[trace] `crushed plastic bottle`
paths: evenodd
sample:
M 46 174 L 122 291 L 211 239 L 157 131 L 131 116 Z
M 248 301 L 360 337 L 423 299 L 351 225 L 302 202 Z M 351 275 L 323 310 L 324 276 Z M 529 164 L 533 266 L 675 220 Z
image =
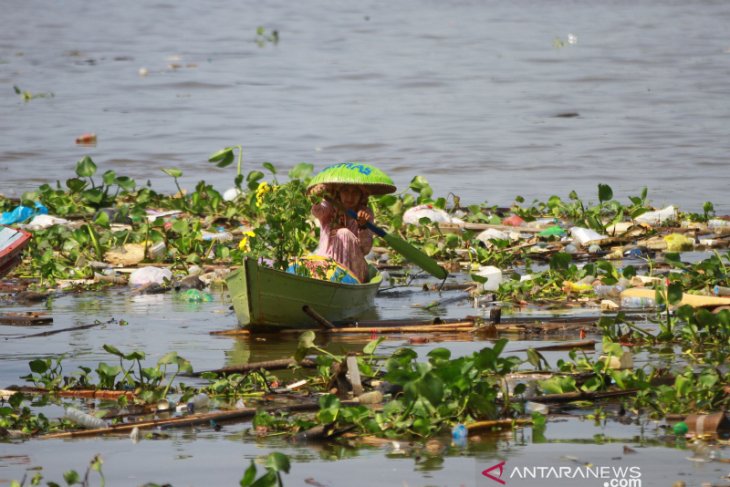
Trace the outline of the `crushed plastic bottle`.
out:
M 99 429 L 108 427 L 105 421 L 96 417 L 69 406 L 65 410 L 64 418 L 86 429 Z
M 459 423 L 455 425 L 452 429 L 452 439 L 454 443 L 458 446 L 466 446 L 467 440 L 468 430 L 464 424 Z

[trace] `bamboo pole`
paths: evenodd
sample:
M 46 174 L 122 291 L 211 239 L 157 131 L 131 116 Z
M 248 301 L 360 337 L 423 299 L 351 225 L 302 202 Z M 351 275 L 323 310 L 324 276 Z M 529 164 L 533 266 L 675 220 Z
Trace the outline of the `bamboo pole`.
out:
M 300 362 L 296 362 L 293 358 L 288 358 L 284 359 L 280 359 L 267 361 L 255 362 L 241 365 L 231 366 L 205 371 L 195 372 L 189 375 L 195 376 L 199 376 L 205 373 L 228 374 L 239 373 L 243 373 L 255 370 L 263 369 L 268 370 L 279 370 L 288 368 L 297 365 L 306 368 L 312 368 L 316 367 L 316 362 L 310 359 L 304 359 Z
M 81 390 L 50 390 L 41 388 L 25 387 L 15 387 L 12 389 L 2 390 L 3 393 L 14 393 L 19 392 L 25 394 L 48 395 L 56 395 L 60 397 L 70 397 L 96 399 L 110 399 L 115 400 L 122 396 L 125 396 L 130 399 L 135 398 L 135 394 L 130 391 L 100 390 L 87 389 Z
M 488 420 L 471 423 L 465 425 L 469 435 L 475 434 L 480 431 L 485 429 L 497 427 L 501 428 L 506 427 L 511 427 L 514 425 L 523 425 L 532 424 L 532 419 L 499 419 L 497 420 Z
M 145 429 L 160 427 L 165 427 L 169 428 L 191 426 L 201 424 L 207 424 L 212 421 L 219 422 L 225 422 L 248 419 L 254 416 L 260 410 L 256 408 L 244 408 L 231 411 L 220 411 L 208 413 L 200 413 L 178 418 L 152 420 L 114 425 L 104 428 L 70 431 L 39 436 L 40 439 L 56 439 L 82 437 L 131 432 L 134 428 Z M 315 411 L 319 409 L 318 402 L 288 406 L 275 406 L 262 409 L 267 412 L 304 412 Z M 342 406 L 353 406 L 358 405 L 359 401 L 341 401 Z
M 579 401 L 585 400 L 588 401 L 592 400 L 636 394 L 640 389 L 625 389 L 627 390 L 605 391 L 599 391 L 591 392 L 581 391 L 529 397 L 524 400 L 528 401 L 542 403 L 561 403 Z
M 583 349 L 588 348 L 594 349 L 596 343 L 593 339 L 584 341 L 570 342 L 536 347 L 532 347 L 533 350 L 538 351 L 556 351 L 571 350 L 575 348 Z M 519 352 L 525 352 L 530 349 L 519 349 L 510 351 L 510 353 Z

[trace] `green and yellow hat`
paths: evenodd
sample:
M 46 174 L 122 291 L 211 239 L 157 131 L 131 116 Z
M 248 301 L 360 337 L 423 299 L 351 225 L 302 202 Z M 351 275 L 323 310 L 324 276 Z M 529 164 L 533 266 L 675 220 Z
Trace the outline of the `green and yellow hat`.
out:
M 391 193 L 396 191 L 396 187 L 390 177 L 381 170 L 371 165 L 358 162 L 347 162 L 328 166 L 312 178 L 307 188 L 307 192 L 317 194 L 323 191 L 327 185 L 357 185 L 363 187 L 371 195 L 379 195 Z

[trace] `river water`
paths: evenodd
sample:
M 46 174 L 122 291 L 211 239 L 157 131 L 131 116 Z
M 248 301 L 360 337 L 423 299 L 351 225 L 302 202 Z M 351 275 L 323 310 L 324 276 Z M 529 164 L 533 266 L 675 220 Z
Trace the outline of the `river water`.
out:
M 304 160 L 320 167 L 345 160 L 363 160 L 386 169 L 403 189 L 416 174 L 426 176 L 440 197 L 453 191 L 466 202 L 508 205 L 517 194 L 531 201 L 576 190 L 585 200 L 597 201 L 597 183 L 608 183 L 620 201 L 648 186 L 650 201 L 657 206 L 673 203 L 688 211 L 698 211 L 707 200 L 719 211 L 730 212 L 725 196 L 730 176 L 727 119 L 730 107 L 730 4 L 722 1 L 491 1 L 281 1 L 145 2 L 8 0 L 0 21 L 0 134 L 0 192 L 14 197 L 43 183 L 71 177 L 76 161 L 89 154 L 99 166 L 170 191 L 175 186 L 159 169 L 173 166 L 183 170 L 182 185 L 190 188 L 204 178 L 223 190 L 231 186 L 235 168 L 217 169 L 206 162 L 208 155 L 225 146 L 243 144 L 246 172 L 269 160 L 283 171 Z M 77 146 L 76 137 L 89 131 L 98 134 L 96 147 Z M 280 33 L 276 44 L 256 36 L 258 26 Z M 23 101 L 11 87 L 53 97 Z
M 698 211 L 706 200 L 727 214 L 730 83 L 730 3 L 719 1 L 490 2 L 486 1 L 206 2 L 6 1 L 0 18 L 0 192 L 14 197 L 41 184 L 72 177 L 76 160 L 89 154 L 104 172 L 108 168 L 164 191 L 175 187 L 160 168 L 180 167 L 185 188 L 204 178 L 222 190 L 232 186 L 234 168 L 217 169 L 205 161 L 210 153 L 228 145 L 243 144 L 246 172 L 269 160 L 283 171 L 304 160 L 318 167 L 344 160 L 363 160 L 383 167 L 403 189 L 416 174 L 426 176 L 440 197 L 453 192 L 467 202 L 506 205 L 518 194 L 530 201 L 577 190 L 580 196 L 596 201 L 596 183 L 609 183 L 620 200 L 648 186 L 651 203 Z M 179 486 L 237 485 L 250 459 L 276 449 L 291 455 L 294 466 L 284 485 L 368 486 L 373 485 L 497 485 L 479 472 L 505 459 L 507 474 L 513 466 L 639 465 L 645 485 L 719 483 L 728 470 L 716 462 L 688 461 L 694 452 L 664 439 L 660 425 L 564 418 L 549 422 L 543 439 L 534 439 L 529 428 L 458 448 L 448 446 L 443 457 L 400 455 L 394 445 L 359 450 L 251 439 L 244 434 L 249 424 L 159 432 L 161 436 L 135 444 L 127 438 L 32 441 L 0 444 L 0 487 L 41 465 L 46 479 L 61 482 L 62 471 L 83 470 L 95 454 L 101 452 L 109 485 L 138 485 L 151 481 Z M 167 352 L 176 351 L 200 369 L 290 356 L 297 342 L 212 337 L 208 332 L 236 326 L 223 294 L 204 304 L 182 303 L 171 295 L 134 297 L 125 289 L 106 293 L 64 296 L 39 305 L 2 305 L 5 311 L 50 311 L 56 329 L 102 321 L 99 327 L 47 337 L 15 338 L 36 331 L 0 326 L 0 388 L 19 383 L 33 357 L 64 357 L 64 371 L 115 361 L 100 348 L 107 342 L 124 351 L 143 350 L 150 365 Z M 431 314 L 413 306 L 435 298 L 419 295 L 412 299 L 377 298 L 381 318 L 424 318 Z M 450 342 L 415 346 L 421 357 L 435 346 L 447 346 L 457 355 L 476 351 L 488 342 Z M 447 318 L 476 313 L 466 302 L 439 313 Z M 363 346 L 364 340 L 322 343 L 333 351 Z M 74 139 L 86 131 L 98 134 L 96 146 L 77 146 Z M 602 481 L 587 482 L 544 479 L 539 485 L 603 485 Z M 256 36 L 258 26 L 280 33 L 277 45 Z M 46 96 L 24 101 L 12 87 Z M 407 341 L 387 341 L 380 350 L 387 354 Z M 524 349 L 530 342 L 514 341 L 507 350 Z M 562 355 L 546 353 L 551 365 Z M 509 485 L 535 485 L 512 478 Z

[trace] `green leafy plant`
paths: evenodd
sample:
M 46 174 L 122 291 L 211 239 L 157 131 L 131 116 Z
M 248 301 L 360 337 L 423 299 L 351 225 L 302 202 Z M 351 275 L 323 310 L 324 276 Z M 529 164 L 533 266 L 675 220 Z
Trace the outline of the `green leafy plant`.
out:
M 267 455 L 264 463 L 265 473 L 256 479 L 257 469 L 255 464 L 252 459 L 250 465 L 246 470 L 240 482 L 240 487 L 282 487 L 283 483 L 281 473 L 289 473 L 291 466 L 289 457 L 283 453 L 277 452 L 273 452 Z

